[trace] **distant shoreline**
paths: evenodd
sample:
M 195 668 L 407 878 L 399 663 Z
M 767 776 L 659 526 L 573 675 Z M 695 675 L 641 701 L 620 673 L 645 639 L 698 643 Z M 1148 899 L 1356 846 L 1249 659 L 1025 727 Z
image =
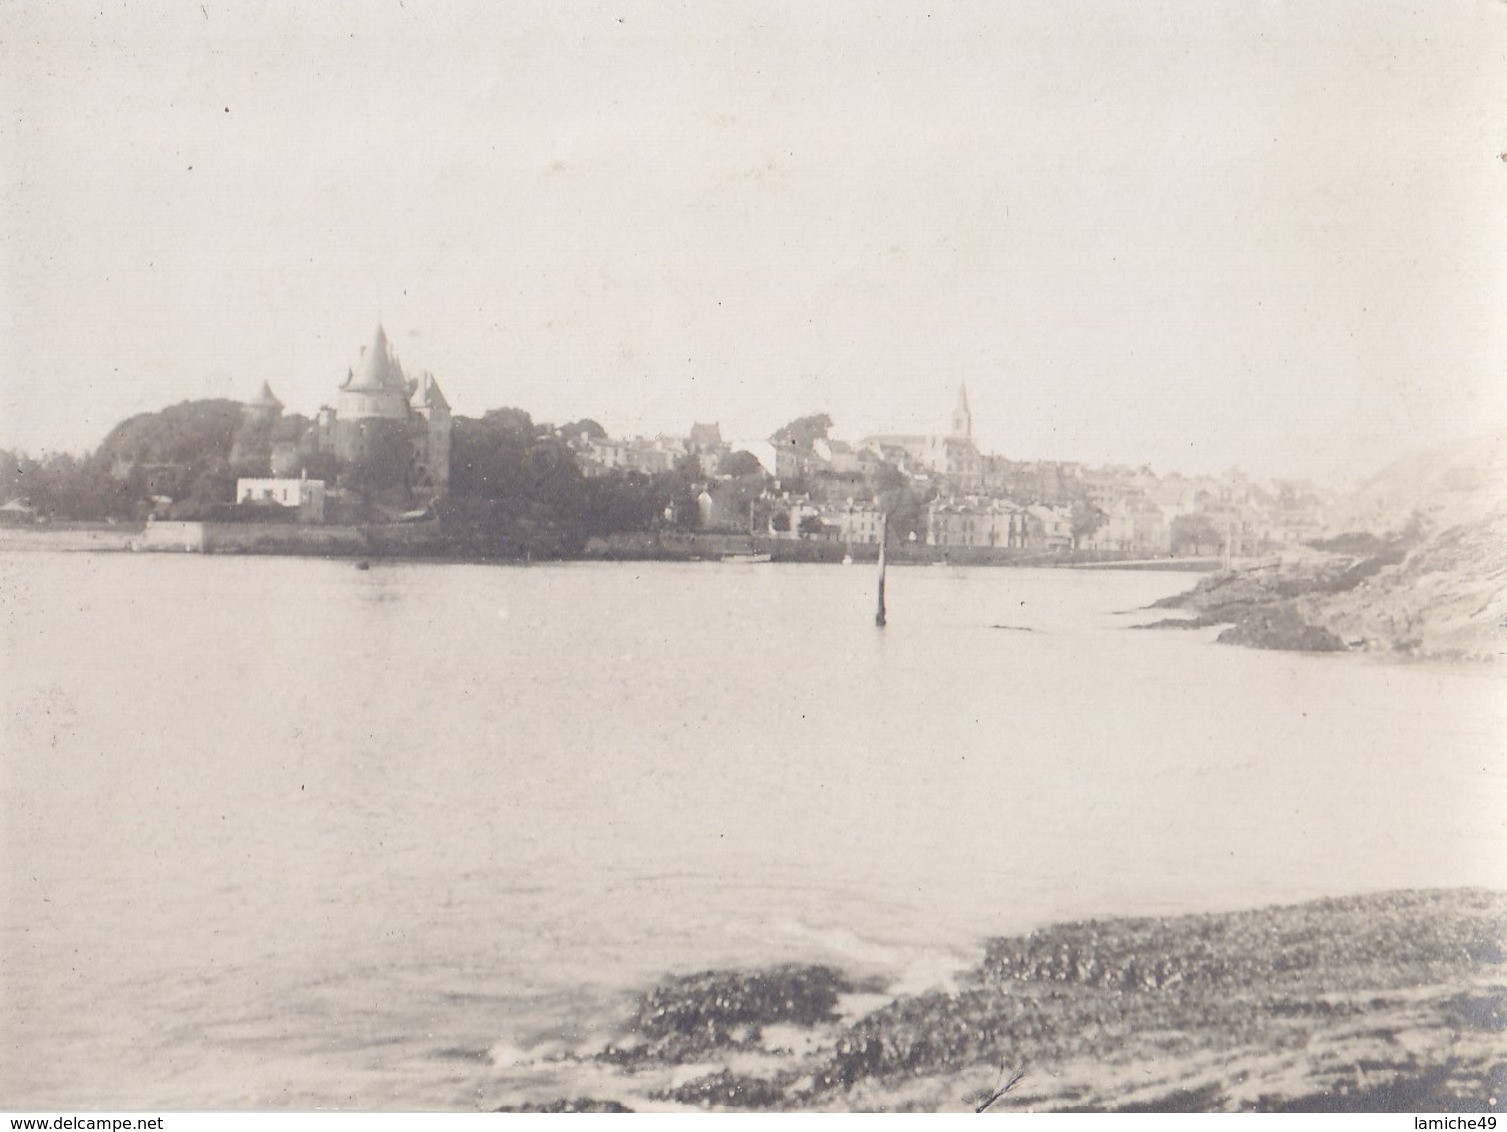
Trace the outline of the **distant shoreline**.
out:
M 289 524 L 195 523 L 120 524 L 70 523 L 46 527 L 0 527 L 0 551 L 199 553 L 323 558 L 515 564 L 533 561 L 712 562 L 754 554 L 768 554 L 772 565 L 798 563 L 872 565 L 877 561 L 877 545 L 847 545 L 826 540 L 784 539 L 717 533 L 649 532 L 590 541 L 579 554 L 534 558 L 527 554 L 484 556 L 449 549 L 431 524 L 364 526 L 322 526 Z M 1220 568 L 1220 560 L 1209 556 L 1148 558 L 1141 554 L 1094 551 L 947 547 L 907 544 L 891 548 L 888 561 L 894 566 L 1021 567 L 1209 572 Z

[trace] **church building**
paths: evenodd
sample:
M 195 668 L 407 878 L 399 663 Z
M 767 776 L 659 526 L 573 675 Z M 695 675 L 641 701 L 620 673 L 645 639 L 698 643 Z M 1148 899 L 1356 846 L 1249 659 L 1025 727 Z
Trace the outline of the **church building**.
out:
M 983 459 L 972 437 L 972 417 L 965 385 L 960 384 L 949 434 L 890 434 L 867 437 L 861 442 L 863 446 L 882 453 L 886 448 L 904 453 L 914 470 L 927 472 L 945 479 L 954 490 L 966 492 L 978 490 L 983 481 Z

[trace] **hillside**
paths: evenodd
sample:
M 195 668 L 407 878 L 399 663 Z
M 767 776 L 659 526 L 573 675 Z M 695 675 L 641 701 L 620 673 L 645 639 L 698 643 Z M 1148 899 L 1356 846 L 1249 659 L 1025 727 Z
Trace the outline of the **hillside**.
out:
M 1273 561 L 1207 579 L 1192 591 L 1162 604 L 1196 612 L 1195 619 L 1159 623 L 1163 628 L 1227 624 L 1221 642 L 1269 648 L 1332 651 L 1354 649 L 1462 659 L 1500 659 L 1507 655 L 1507 442 L 1493 438 L 1409 456 L 1389 466 L 1335 506 L 1329 526 L 1332 537 Z
M 1507 502 L 1507 436 L 1495 435 L 1463 441 L 1446 447 L 1416 452 L 1403 457 L 1383 469 L 1333 506 L 1326 525 L 1331 535 L 1363 531 L 1379 535 L 1400 533 L 1415 522 L 1432 531 L 1483 520 Z
M 1350 590 L 1330 595 L 1312 594 L 1299 600 L 1296 607 L 1303 620 L 1327 630 L 1351 647 L 1392 650 L 1417 655 L 1488 659 L 1507 657 L 1507 506 L 1501 506 L 1481 517 L 1450 525 L 1425 536 L 1398 565 L 1385 567 Z

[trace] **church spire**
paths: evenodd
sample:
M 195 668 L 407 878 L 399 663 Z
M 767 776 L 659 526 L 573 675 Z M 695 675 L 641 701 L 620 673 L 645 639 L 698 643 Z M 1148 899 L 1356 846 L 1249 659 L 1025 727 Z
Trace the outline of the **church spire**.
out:
M 967 396 L 966 383 L 960 383 L 957 400 L 952 419 L 952 431 L 954 436 L 971 439 L 972 429 L 972 418 Z

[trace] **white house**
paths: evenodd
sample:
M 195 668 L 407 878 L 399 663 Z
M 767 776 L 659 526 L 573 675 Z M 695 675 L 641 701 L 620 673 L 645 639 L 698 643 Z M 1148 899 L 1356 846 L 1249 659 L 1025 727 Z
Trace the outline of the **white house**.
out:
M 244 478 L 237 481 L 236 500 L 239 505 L 273 504 L 296 510 L 298 521 L 316 523 L 324 521 L 326 484 L 321 480 L 282 478 Z

